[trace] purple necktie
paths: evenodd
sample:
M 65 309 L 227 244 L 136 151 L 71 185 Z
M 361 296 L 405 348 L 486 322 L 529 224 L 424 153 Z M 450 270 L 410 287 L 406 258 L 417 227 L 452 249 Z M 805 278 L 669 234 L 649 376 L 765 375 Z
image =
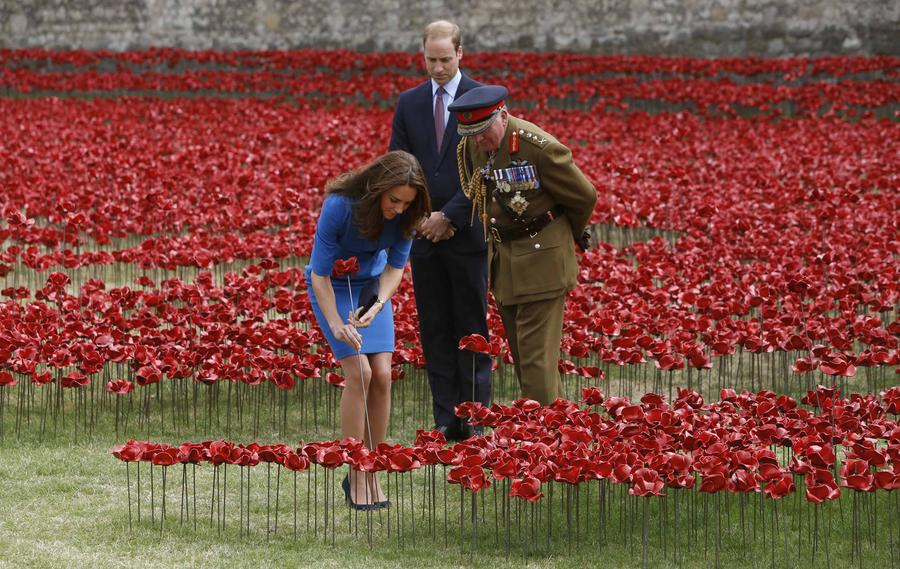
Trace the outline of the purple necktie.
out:
M 436 99 L 434 107 L 434 121 L 437 147 L 440 151 L 445 127 L 444 122 L 444 105 L 443 96 L 444 90 L 442 86 L 438 88 L 436 95 Z

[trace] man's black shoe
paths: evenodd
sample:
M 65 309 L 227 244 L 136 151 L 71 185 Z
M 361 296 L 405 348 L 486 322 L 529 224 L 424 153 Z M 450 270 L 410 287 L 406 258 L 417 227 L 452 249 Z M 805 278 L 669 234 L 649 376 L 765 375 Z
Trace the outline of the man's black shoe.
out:
M 433 430 L 440 433 L 444 435 L 445 439 L 449 441 L 452 440 L 459 440 L 456 437 L 458 433 L 456 428 L 446 425 L 436 425 Z

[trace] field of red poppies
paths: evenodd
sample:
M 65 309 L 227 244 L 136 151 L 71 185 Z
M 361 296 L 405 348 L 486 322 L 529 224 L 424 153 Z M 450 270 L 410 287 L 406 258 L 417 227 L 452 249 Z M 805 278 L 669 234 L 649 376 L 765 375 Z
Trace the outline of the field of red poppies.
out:
M 518 399 L 500 319 L 491 314 L 491 339 L 460 346 L 494 356 L 496 406 L 459 408 L 458 413 L 490 428 L 487 436 L 452 446 L 428 433 L 430 408 L 410 282 L 398 294 L 392 444 L 369 451 L 355 441 L 333 441 L 341 376 L 312 318 L 303 273 L 326 180 L 387 150 L 393 98 L 422 79 L 418 55 L 341 52 L 64 52 L 0 51 L 0 446 L 115 436 L 115 456 L 126 463 L 129 524 L 148 517 L 163 528 L 166 470 L 177 469 L 182 521 L 197 522 L 197 491 L 209 522 L 250 530 L 243 503 L 254 465 L 266 464 L 267 517 L 288 516 L 290 533 L 314 517 L 333 540 L 335 468 L 348 464 L 386 473 L 398 496 L 386 527 L 408 538 L 451 526 L 473 546 L 486 540 L 526 550 L 558 533 L 588 543 L 616 541 L 616 532 L 635 537 L 644 557 L 685 558 L 684 539 L 701 540 L 718 564 L 723 548 L 756 549 L 779 558 L 800 552 L 815 565 L 837 559 L 896 564 L 900 558 L 900 385 L 900 58 L 707 59 L 510 53 L 466 55 L 466 70 L 481 80 L 510 86 L 512 112 L 540 124 L 567 144 L 601 196 L 593 220 L 596 245 L 582 256 L 579 287 L 569 296 L 560 366 L 570 401 L 543 408 Z M 239 511 L 234 483 L 223 489 L 228 465 L 240 472 Z M 294 477 L 293 504 L 280 484 L 282 470 Z M 831 552 L 832 526 L 851 533 Z

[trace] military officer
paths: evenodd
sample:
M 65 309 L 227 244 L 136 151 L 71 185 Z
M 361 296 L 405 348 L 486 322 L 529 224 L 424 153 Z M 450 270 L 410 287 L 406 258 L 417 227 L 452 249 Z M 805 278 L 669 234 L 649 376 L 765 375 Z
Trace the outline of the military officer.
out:
M 596 190 L 574 163 L 569 149 L 536 125 L 510 115 L 506 106 L 507 88 L 488 85 L 470 89 L 448 107 L 458 118 L 458 132 L 463 137 L 457 148 L 460 177 L 465 194 L 473 203 L 472 215 L 479 214 L 484 222 L 488 247 L 489 281 L 505 327 L 523 395 L 547 405 L 563 394 L 558 368 L 565 294 L 576 285 L 578 268 L 573 243 L 587 248 L 586 229 L 597 199 Z

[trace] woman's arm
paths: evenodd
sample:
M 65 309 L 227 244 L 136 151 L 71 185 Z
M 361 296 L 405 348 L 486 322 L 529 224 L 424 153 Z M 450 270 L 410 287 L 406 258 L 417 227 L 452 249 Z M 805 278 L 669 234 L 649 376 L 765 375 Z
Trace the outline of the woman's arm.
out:
M 357 350 L 361 349 L 362 338 L 358 331 L 351 322 L 345 323 L 343 318 L 337 312 L 336 302 L 330 276 L 319 276 L 314 272 L 310 274 L 311 284 L 315 297 L 333 335 L 337 339 L 350 345 Z
M 360 316 L 358 319 L 354 318 L 353 321 L 357 327 L 365 327 L 371 324 L 372 321 L 381 310 L 390 297 L 395 293 L 399 286 L 402 279 L 404 269 L 394 267 L 388 263 L 379 278 L 378 299 L 375 303 L 365 314 Z

